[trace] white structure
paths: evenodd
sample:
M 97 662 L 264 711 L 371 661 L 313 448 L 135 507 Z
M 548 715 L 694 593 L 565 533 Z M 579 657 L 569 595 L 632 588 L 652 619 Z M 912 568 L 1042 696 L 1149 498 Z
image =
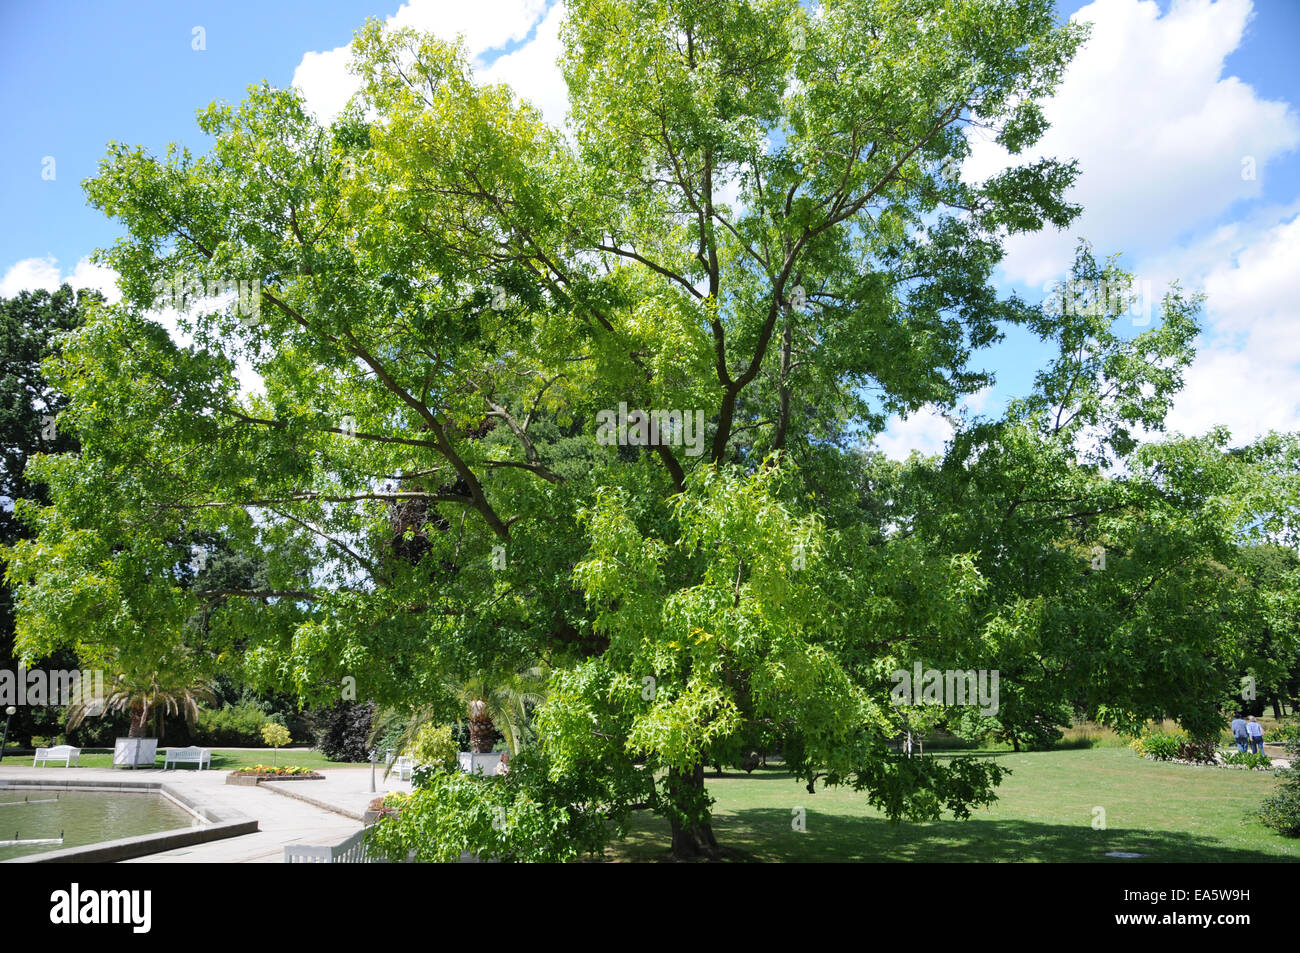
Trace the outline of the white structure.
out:
M 154 767 L 156 758 L 157 738 L 137 738 L 127 737 L 116 739 L 113 760 L 113 766 L 144 767 Z
M 36 748 L 33 767 L 49 762 L 63 762 L 65 767 L 79 766 L 79 759 L 82 749 L 66 745 L 62 745 L 49 748 Z
M 505 752 L 478 753 L 474 752 L 458 752 L 458 758 L 461 771 L 470 774 L 479 774 L 487 776 L 498 774 L 498 769 L 505 757 Z
M 164 770 L 171 765 L 178 765 L 184 763 L 193 763 L 198 765 L 199 771 L 206 767 L 210 768 L 211 750 L 196 746 L 181 748 L 167 748 L 164 763 Z

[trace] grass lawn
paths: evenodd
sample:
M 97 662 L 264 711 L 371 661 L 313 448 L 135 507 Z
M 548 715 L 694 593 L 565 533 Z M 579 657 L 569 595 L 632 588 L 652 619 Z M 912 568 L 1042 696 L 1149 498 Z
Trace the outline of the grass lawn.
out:
M 1278 783 L 1272 773 L 1150 762 L 1128 749 L 1114 747 L 1029 753 L 978 752 L 976 756 L 993 758 L 1013 772 L 999 788 L 999 800 L 990 808 L 976 811 L 970 820 L 895 825 L 866 803 L 865 796 L 846 789 L 818 789 L 815 795 L 779 767 L 760 768 L 751 775 L 730 772 L 720 779 L 707 774 L 706 785 L 715 799 L 714 831 L 721 845 L 734 851 L 738 861 L 1029 861 L 1135 863 L 1170 861 L 1245 862 L 1300 860 L 1300 840 L 1284 838 L 1247 816 Z M 609 860 L 667 860 L 669 833 L 667 822 L 648 813 L 639 817 L 629 839 L 606 852 Z M 806 832 L 792 830 L 793 808 L 806 809 Z M 1105 807 L 1106 830 L 1093 830 L 1094 807 Z M 1104 857 L 1109 850 L 1147 854 L 1136 860 Z
M 229 770 L 261 764 L 291 765 L 314 769 L 348 767 L 347 763 L 332 762 L 318 750 L 302 748 L 281 748 L 277 754 L 273 749 L 240 749 L 236 750 L 212 748 L 210 768 L 217 770 Z M 83 767 L 112 767 L 112 749 L 89 749 L 82 749 L 79 765 Z M 4 760 L 0 765 L 16 764 L 31 767 L 33 757 L 6 753 Z M 161 770 L 164 764 L 164 752 L 160 747 L 154 765 Z M 167 770 L 197 770 L 196 765 L 185 765 L 179 768 Z M 61 763 L 50 770 L 63 770 Z

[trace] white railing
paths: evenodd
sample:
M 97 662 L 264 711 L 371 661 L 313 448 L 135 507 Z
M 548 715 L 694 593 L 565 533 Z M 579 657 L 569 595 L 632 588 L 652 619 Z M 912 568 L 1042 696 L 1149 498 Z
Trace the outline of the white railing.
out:
M 363 828 L 339 844 L 331 846 L 303 845 L 293 844 L 284 846 L 284 862 L 289 863 L 362 863 L 383 861 L 368 854 L 365 839 L 368 828 Z

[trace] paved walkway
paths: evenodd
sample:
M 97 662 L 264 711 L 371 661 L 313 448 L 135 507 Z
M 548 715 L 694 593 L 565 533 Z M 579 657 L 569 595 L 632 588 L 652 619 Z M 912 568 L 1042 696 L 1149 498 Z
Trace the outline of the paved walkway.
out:
M 394 774 L 385 781 L 382 767 L 377 766 L 374 773 L 375 793 L 370 790 L 371 773 L 368 765 L 359 767 L 318 770 L 325 780 L 264 782 L 261 786 L 287 798 L 301 799 L 318 807 L 350 817 L 359 822 L 372 799 L 390 791 L 412 791 L 411 781 L 399 781 Z
M 259 832 L 166 851 L 128 861 L 134 863 L 203 862 L 282 862 L 285 844 L 331 845 L 339 843 L 361 828 L 361 817 L 371 798 L 392 790 L 410 790 L 410 782 L 382 778 L 382 768 L 375 772 L 377 794 L 371 794 L 369 765 L 323 769 L 324 780 L 287 781 L 255 786 L 225 785 L 227 771 L 197 770 L 192 768 L 127 770 L 108 768 L 79 768 L 12 766 L 7 761 L 0 765 L 0 779 L 40 779 L 54 782 L 90 779 L 118 781 L 163 781 L 197 802 L 220 812 L 223 808 L 257 819 Z

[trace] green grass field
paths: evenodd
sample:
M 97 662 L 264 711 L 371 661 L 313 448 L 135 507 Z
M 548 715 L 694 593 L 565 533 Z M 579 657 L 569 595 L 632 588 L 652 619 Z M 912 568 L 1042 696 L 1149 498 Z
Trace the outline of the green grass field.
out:
M 212 748 L 210 768 L 217 770 L 229 770 L 261 764 L 294 765 L 313 769 L 345 767 L 349 765 L 328 760 L 319 750 L 301 748 L 285 748 L 279 750 L 278 755 L 271 749 L 236 750 Z M 112 749 L 82 749 L 79 765 L 83 767 L 107 768 L 112 766 Z M 7 752 L 2 763 L 32 766 L 32 755 L 18 755 Z M 160 747 L 154 765 L 161 770 L 164 764 L 164 753 Z M 195 765 L 185 765 L 175 770 L 197 770 Z M 51 770 L 63 770 L 63 764 L 47 767 Z
M 1106 863 L 1294 861 L 1300 859 L 1300 841 L 1279 836 L 1248 815 L 1277 784 L 1274 774 L 1151 762 L 1122 747 L 1028 753 L 980 752 L 976 756 L 994 758 L 1013 772 L 1000 786 L 998 803 L 964 821 L 893 824 L 867 804 L 864 796 L 845 789 L 821 789 L 814 796 L 778 766 L 705 780 L 716 801 L 714 831 L 721 845 L 739 861 L 849 861 L 1102 862 Z M 668 823 L 647 813 L 640 817 L 629 839 L 606 852 L 609 860 L 667 860 Z M 792 810 L 798 806 L 806 810 L 806 832 L 792 830 Z M 1094 807 L 1105 808 L 1106 830 L 1093 830 Z M 1146 854 L 1140 859 L 1107 858 L 1108 850 Z

